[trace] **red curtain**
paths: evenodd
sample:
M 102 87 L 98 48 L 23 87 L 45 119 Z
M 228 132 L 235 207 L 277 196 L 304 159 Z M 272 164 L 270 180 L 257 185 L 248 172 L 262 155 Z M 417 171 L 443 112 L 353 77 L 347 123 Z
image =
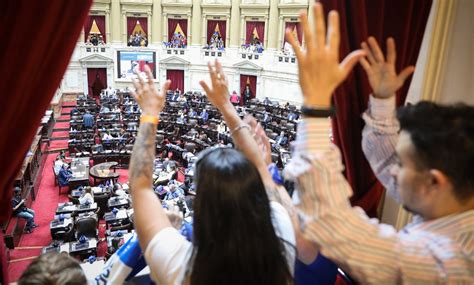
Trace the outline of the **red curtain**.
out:
M 61 81 L 75 47 L 89 10 L 92 0 L 80 1 L 49 0 L 47 5 L 42 1 L 17 0 L 0 1 L 0 37 L 2 41 L 0 48 L 0 85 L 2 103 L 0 107 L 0 133 L 4 139 L 0 141 L 0 208 L 0 222 L 4 222 L 10 217 L 12 192 L 12 185 L 28 150 L 39 125 L 41 119 Z M 8 284 L 8 279 L 6 273 L 2 279 L 3 284 Z M 3 247 L 3 237 L 0 236 L 0 247 Z M 3 272 L 6 268 L 6 264 L 1 264 Z
M 182 70 L 167 70 L 167 79 L 171 80 L 170 90 L 176 90 L 177 88 L 183 92 L 184 93 L 185 92 L 184 87 L 184 71 Z
M 289 29 L 292 31 L 294 31 L 296 27 L 296 32 L 299 43 L 301 44 L 302 42 L 303 37 L 302 32 L 302 28 L 300 22 L 286 22 L 285 25 L 285 31 Z M 283 45 L 287 42 L 286 37 L 284 37 L 284 40 Z
M 147 22 L 147 18 L 145 17 L 127 17 L 127 37 L 131 35 L 137 23 L 138 20 L 140 24 L 147 37 L 148 37 Z
M 251 92 L 251 98 L 255 98 L 256 96 L 256 84 L 257 78 L 256 76 L 248 75 L 242 75 L 241 73 L 240 78 L 240 94 L 241 96 L 240 105 L 242 105 L 246 102 L 243 102 L 246 100 L 244 95 L 243 94 L 244 91 L 247 84 L 249 84 Z
M 257 34 L 259 39 L 263 46 L 264 42 L 265 30 L 265 22 L 250 21 L 246 21 L 246 44 L 249 44 L 254 37 L 254 30 L 256 29 Z
M 225 47 L 226 35 L 226 21 L 224 20 L 208 20 L 207 25 L 207 42 L 209 45 L 210 41 L 210 40 L 218 24 L 219 28 L 220 34 L 224 43 L 224 47 Z
M 180 26 L 187 40 L 187 19 L 168 19 L 168 41 L 171 41 L 171 39 L 178 25 Z
M 87 71 L 89 95 L 90 96 L 94 97 L 99 98 L 101 90 L 106 88 L 107 86 L 106 69 L 104 68 L 88 68 Z
M 374 36 L 385 50 L 385 39 L 390 36 L 395 38 L 397 49 L 397 71 L 408 65 L 414 65 L 417 59 L 432 2 L 431 0 L 401 0 L 397 1 L 381 0 L 321 0 L 325 10 L 325 15 L 332 9 L 338 10 L 340 14 L 341 37 L 340 58 L 344 58 L 350 51 L 360 48 L 360 43 L 370 36 Z M 372 172 L 361 150 L 361 132 L 364 124 L 360 114 L 367 109 L 368 97 L 371 91 L 366 74 L 360 66 L 356 66 L 354 71 L 336 91 L 333 99 L 337 114 L 333 122 L 333 133 L 335 142 L 341 149 L 346 170 L 345 174 L 354 191 L 352 203 L 361 207 L 371 216 L 375 216 L 376 212 L 383 189 Z M 397 98 L 398 105 L 404 102 L 410 82 L 409 79 L 398 93 Z
M 95 20 L 100 32 L 103 37 L 104 43 L 106 43 L 106 37 L 105 20 L 105 16 L 94 16 L 90 15 L 86 20 L 84 26 L 84 31 L 85 35 L 84 40 L 86 42 L 94 20 Z

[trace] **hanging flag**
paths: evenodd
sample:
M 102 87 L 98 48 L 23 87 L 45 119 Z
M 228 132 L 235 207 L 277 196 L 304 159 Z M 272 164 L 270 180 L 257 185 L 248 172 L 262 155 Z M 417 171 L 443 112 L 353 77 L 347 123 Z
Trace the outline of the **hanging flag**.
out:
M 216 32 L 220 35 L 218 36 L 221 36 L 219 25 L 217 22 L 214 32 Z
M 246 85 L 250 85 L 250 80 L 249 75 L 247 78 Z
M 186 37 L 186 36 L 179 24 L 180 23 L 178 23 L 174 32 L 175 33 L 180 33 L 185 39 Z
M 93 20 L 92 26 L 90 30 L 89 34 L 101 34 L 101 33 L 97 25 L 95 20 Z
M 136 24 L 132 32 L 132 35 L 134 35 L 138 33 L 139 34 L 143 34 L 141 35 L 146 36 L 146 34 L 143 29 L 139 21 L 137 20 Z
M 254 27 L 253 34 L 253 38 L 260 39 L 257 31 L 256 27 Z

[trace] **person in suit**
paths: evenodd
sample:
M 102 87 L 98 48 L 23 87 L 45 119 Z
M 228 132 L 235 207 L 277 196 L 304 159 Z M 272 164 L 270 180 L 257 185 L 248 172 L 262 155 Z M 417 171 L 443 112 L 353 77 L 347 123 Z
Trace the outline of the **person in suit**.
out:
M 297 119 L 298 117 L 298 115 L 292 111 L 291 110 L 288 114 L 287 119 L 293 121 Z
M 94 127 L 94 116 L 89 112 L 91 111 L 86 111 L 86 112 L 83 116 L 83 124 L 85 128 L 89 129 Z
M 188 116 L 191 117 L 196 117 L 197 116 L 197 112 L 195 111 L 191 108 L 188 113 Z
M 200 113 L 200 118 L 205 122 L 207 122 L 209 117 L 209 114 L 208 114 L 206 109 L 202 109 L 204 110 Z
M 249 85 L 247 84 L 245 87 L 242 98 L 244 99 L 244 102 L 243 103 L 245 104 L 250 100 L 252 96 L 252 92 Z
M 58 184 L 61 186 L 68 186 L 68 182 L 69 180 L 72 176 L 72 172 L 68 169 L 68 165 L 67 164 L 63 164 L 61 169 L 58 174 Z
M 271 105 L 272 104 L 271 100 L 267 97 L 265 97 L 264 101 L 263 99 L 263 104 L 267 105 Z
M 281 131 L 280 135 L 276 137 L 275 138 L 275 145 L 282 146 L 286 145 L 288 143 L 288 139 L 285 135 L 285 132 L 283 131 Z

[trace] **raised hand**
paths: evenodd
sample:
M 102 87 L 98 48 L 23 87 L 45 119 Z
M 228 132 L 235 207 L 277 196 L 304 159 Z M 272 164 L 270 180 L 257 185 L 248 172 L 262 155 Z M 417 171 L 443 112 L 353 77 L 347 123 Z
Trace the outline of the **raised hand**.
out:
M 229 93 L 228 88 L 228 84 L 227 79 L 223 71 L 221 63 L 216 59 L 214 65 L 208 63 L 209 72 L 211 79 L 211 83 L 212 89 L 203 81 L 199 82 L 205 91 L 210 102 L 217 108 L 222 112 L 226 108 L 233 107 L 228 97 Z
M 366 54 L 366 58 L 361 58 L 361 63 L 368 76 L 368 79 L 373 91 L 373 96 L 381 98 L 387 98 L 393 96 L 398 89 L 403 85 L 405 81 L 414 71 L 414 66 L 409 66 L 404 69 L 397 75 L 395 68 L 396 56 L 395 42 L 392 37 L 387 39 L 387 53 L 386 60 L 375 38 L 369 36 L 368 40 L 368 44 L 364 41 L 361 45 Z
M 138 74 L 138 79 L 134 79 L 133 84 L 136 90 L 131 92 L 132 95 L 135 99 L 139 105 L 142 110 L 142 115 L 158 116 L 163 109 L 165 104 L 166 93 L 169 88 L 171 81 L 167 80 L 162 87 L 161 92 L 158 92 L 154 84 L 153 79 L 153 75 L 148 65 L 145 65 L 145 72 L 147 76 L 147 82 Z
M 286 30 L 286 37 L 293 48 L 298 61 L 299 74 L 299 78 L 304 98 L 304 105 L 320 107 L 329 107 L 331 96 L 336 87 L 345 79 L 353 67 L 364 54 L 364 51 L 358 50 L 351 52 L 340 64 L 339 59 L 340 31 L 339 30 L 339 14 L 335 11 L 329 12 L 329 24 L 327 34 L 325 24 L 322 5 L 319 3 L 313 4 L 316 32 L 315 36 L 309 27 L 307 14 L 304 10 L 300 15 L 306 44 L 306 51 L 303 51 L 300 45 L 291 30 Z
M 271 163 L 272 162 L 271 157 L 271 146 L 268 138 L 263 128 L 262 127 L 256 120 L 253 116 L 248 115 L 246 116 L 245 116 L 243 121 L 249 125 L 254 135 L 254 138 L 262 153 L 263 157 L 264 160 L 267 165 Z

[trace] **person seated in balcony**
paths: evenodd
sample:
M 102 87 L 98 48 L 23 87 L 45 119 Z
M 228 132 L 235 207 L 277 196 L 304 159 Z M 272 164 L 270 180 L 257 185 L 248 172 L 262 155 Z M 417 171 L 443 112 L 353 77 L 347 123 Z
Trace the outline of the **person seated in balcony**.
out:
M 25 205 L 25 199 L 22 199 L 21 194 L 21 188 L 19 187 L 15 187 L 14 190 L 14 196 L 12 200 L 13 215 L 17 217 L 25 219 L 27 222 L 24 232 L 28 234 L 32 232 L 32 229 L 37 227 L 38 225 L 34 223 L 35 212 L 31 209 L 27 208 Z
M 68 186 L 69 179 L 72 177 L 72 172 L 68 169 L 68 165 L 67 164 L 63 164 L 58 174 L 58 182 L 59 186 L 63 187 L 64 186 Z

